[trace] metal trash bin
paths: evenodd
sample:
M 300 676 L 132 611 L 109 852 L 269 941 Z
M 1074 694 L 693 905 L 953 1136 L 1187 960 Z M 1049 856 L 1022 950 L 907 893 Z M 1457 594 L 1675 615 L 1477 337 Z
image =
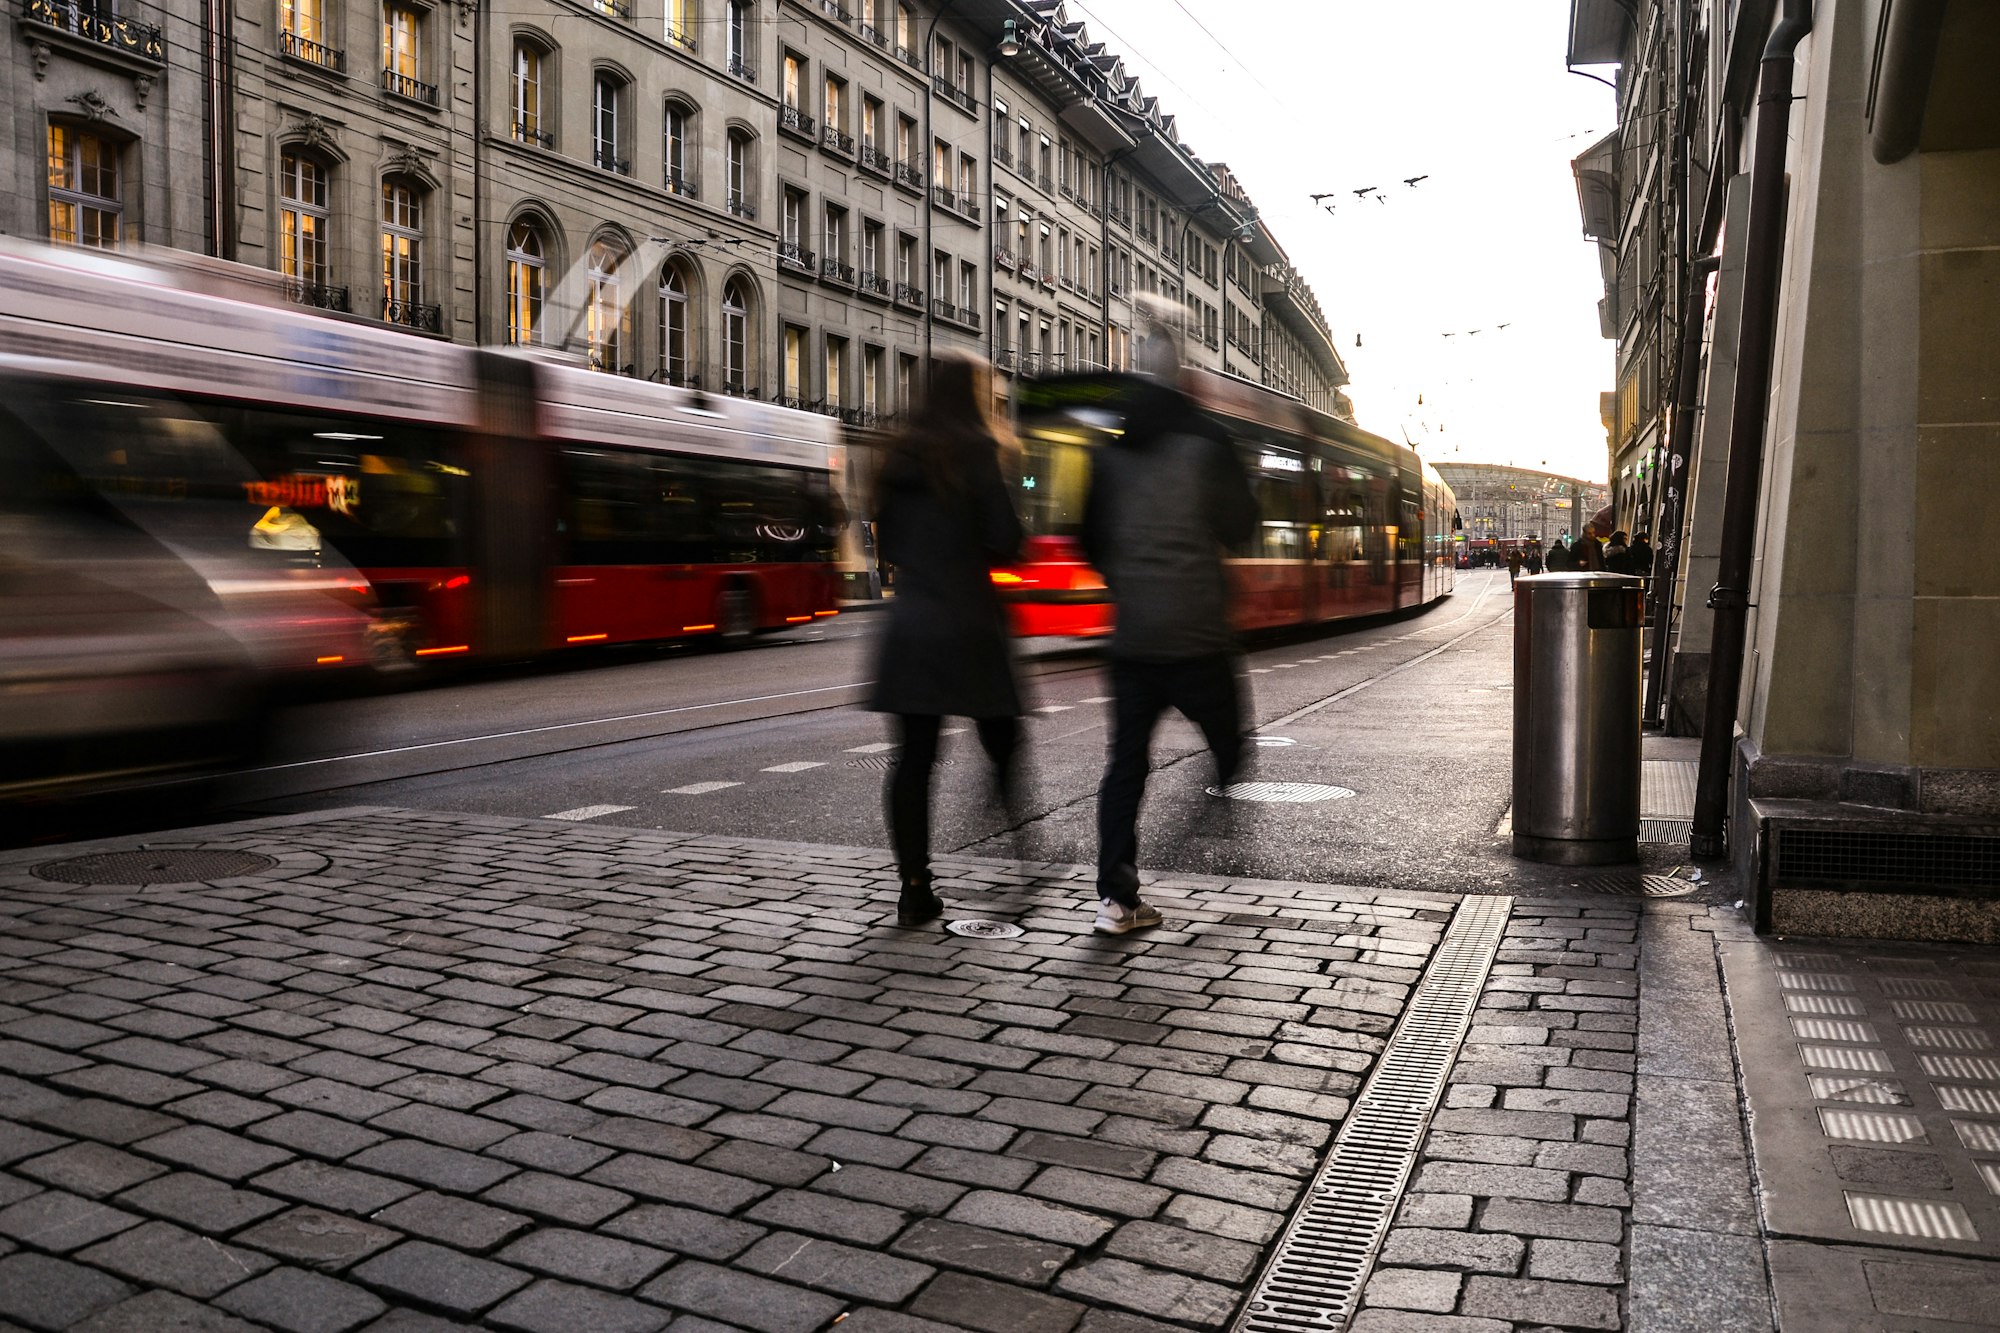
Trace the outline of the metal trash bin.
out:
M 1636 861 L 1640 817 L 1642 662 L 1645 579 L 1619 574 L 1580 572 L 1521 577 L 1515 585 L 1512 853 L 1517 857 L 1556 864 L 1585 865 Z

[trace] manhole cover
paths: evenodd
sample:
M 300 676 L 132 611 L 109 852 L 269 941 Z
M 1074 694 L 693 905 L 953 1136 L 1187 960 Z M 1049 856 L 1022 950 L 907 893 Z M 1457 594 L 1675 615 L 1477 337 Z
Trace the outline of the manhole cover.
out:
M 946 927 L 949 932 L 961 936 L 979 938 L 1009 938 L 1020 937 L 1025 933 L 1022 927 L 1014 923 L 980 919 L 950 921 Z
M 1698 883 L 1689 882 L 1675 875 L 1625 872 L 1595 876 L 1576 883 L 1573 887 L 1582 892 L 1612 896 L 1651 897 L 1661 898 L 1682 896 L 1692 893 L 1702 886 Z
M 848 761 L 847 768 L 884 772 L 892 771 L 896 763 L 896 755 L 876 755 Z M 939 757 L 933 767 L 941 769 L 955 767 L 955 761 Z
M 1273 736 L 1256 736 L 1251 739 L 1255 745 L 1261 748 L 1280 748 L 1293 746 L 1298 743 L 1292 738 Z
M 240 851 L 162 850 L 96 854 L 43 863 L 32 872 L 44 880 L 78 885 L 143 887 L 148 885 L 204 882 L 249 875 L 274 868 L 278 863 L 271 857 Z
M 1205 789 L 1208 794 L 1235 800 L 1269 803 L 1316 803 L 1352 797 L 1356 794 L 1352 789 L 1324 784 L 1297 782 L 1238 782 L 1225 787 L 1210 786 Z

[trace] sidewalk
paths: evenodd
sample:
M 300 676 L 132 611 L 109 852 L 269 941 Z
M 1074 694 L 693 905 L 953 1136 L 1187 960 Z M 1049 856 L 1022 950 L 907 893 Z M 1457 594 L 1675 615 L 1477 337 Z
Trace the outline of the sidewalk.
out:
M 1077 868 L 959 859 L 939 863 L 948 916 L 1019 924 L 1015 938 L 896 930 L 887 853 L 367 808 L 0 857 L 0 1328 L 412 1333 L 467 1324 L 516 1330 L 807 1333 L 1144 1333 L 1231 1327 L 1460 905 L 1453 897 L 1188 875 L 1150 885 L 1168 925 L 1115 940 L 1089 934 L 1088 882 Z M 1808 1083 L 1917 1009 L 1851 1032 L 1795 1029 L 1814 995 L 1894 1002 L 1873 980 L 1935 959 L 1925 949 L 1797 950 L 1750 940 L 1731 911 L 1684 899 L 1517 899 L 1439 1110 L 1352 1327 L 1374 1333 L 1771 1328 L 1768 1252 L 1787 1329 L 1979 1328 L 2000 1224 L 1971 1191 L 2000 1173 L 1999 1111 L 1972 1064 L 1938 1077 Z M 1835 1232 L 1823 1166 L 1795 1189 L 1778 1167 L 1810 1150 L 1872 1196 L 1958 1200 L 1977 1241 Z M 1762 1106 L 1907 1094 L 1906 1124 L 1818 1120 L 1817 1128 L 1906 1135 L 1859 1158 L 1793 1131 L 1765 1143 Z M 2000 990 L 1995 951 L 1958 950 L 1937 982 L 1958 988 L 1928 1025 L 1987 1033 Z M 1752 1186 L 1753 1160 L 1772 1207 L 1802 1197 L 1807 1220 L 1768 1246 Z M 1731 1027 L 1748 1057 L 1759 1140 L 1744 1138 Z

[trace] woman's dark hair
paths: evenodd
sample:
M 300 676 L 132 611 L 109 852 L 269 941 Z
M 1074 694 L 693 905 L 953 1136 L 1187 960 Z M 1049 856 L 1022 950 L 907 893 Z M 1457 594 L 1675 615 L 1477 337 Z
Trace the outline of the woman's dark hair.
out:
M 887 444 L 879 476 L 881 486 L 904 485 L 919 479 L 936 495 L 952 495 L 964 489 L 967 460 L 998 448 L 987 405 L 981 400 L 988 387 L 986 363 L 970 355 L 949 352 L 933 361 L 928 390 L 903 429 Z

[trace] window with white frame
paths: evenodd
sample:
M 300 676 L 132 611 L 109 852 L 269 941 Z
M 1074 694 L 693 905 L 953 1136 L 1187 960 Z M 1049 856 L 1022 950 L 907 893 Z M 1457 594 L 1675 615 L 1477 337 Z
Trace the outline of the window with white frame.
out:
M 872 417 L 881 412 L 881 388 L 883 353 L 882 348 L 870 346 L 864 349 L 862 370 L 861 409 Z
M 723 374 L 725 391 L 740 395 L 748 390 L 748 313 L 749 301 L 747 291 L 742 278 L 732 278 L 725 284 L 722 307 L 723 355 Z
M 119 147 L 106 138 L 61 124 L 49 125 L 49 236 L 52 243 L 84 248 L 115 249 L 121 244 L 123 202 L 120 192 Z
M 729 0 L 725 29 L 727 70 L 732 75 L 754 83 L 755 72 L 750 62 L 750 6 L 747 0 Z
M 510 86 L 513 137 L 519 141 L 549 147 L 554 139 L 543 123 L 543 94 L 545 53 L 537 43 L 518 37 L 514 42 Z
M 535 345 L 541 343 L 542 321 L 546 287 L 547 243 L 540 227 L 531 219 L 521 219 L 510 225 L 505 254 L 508 308 L 507 342 L 512 345 Z
M 324 288 L 328 287 L 328 233 L 330 225 L 327 170 L 317 159 L 289 149 L 281 155 L 279 200 L 280 272 L 291 281 L 294 298 L 318 304 Z
M 750 191 L 751 180 L 750 161 L 753 144 L 748 133 L 739 129 L 731 129 L 727 135 L 725 157 L 727 200 L 728 211 L 747 217 L 755 217 L 755 202 Z
M 386 90 L 399 96 L 434 105 L 437 99 L 436 89 L 421 79 L 421 16 L 415 8 L 398 0 L 391 0 L 382 7 L 382 82 Z
M 670 384 L 688 385 L 692 378 L 688 285 L 686 277 L 677 263 L 670 261 L 662 268 L 659 289 L 659 370 L 663 379 Z
M 782 345 L 780 398 L 789 406 L 803 406 L 807 395 L 805 377 L 807 370 L 806 355 L 807 331 L 799 326 L 787 325 L 783 328 Z
M 670 100 L 665 104 L 663 123 L 664 149 L 664 181 L 667 192 L 692 198 L 698 194 L 691 165 L 695 156 L 692 140 L 695 113 L 691 106 L 678 100 Z
M 625 257 L 624 248 L 608 238 L 592 242 L 588 253 L 585 332 L 589 357 L 592 367 L 616 374 L 622 369 L 625 338 L 621 267 Z
M 414 183 L 390 179 L 382 182 L 382 288 L 385 318 L 397 323 L 416 324 L 423 293 L 423 193 Z
M 608 71 L 599 71 L 593 81 L 593 162 L 600 169 L 621 174 L 630 174 L 630 161 L 621 155 L 621 103 L 625 90 L 624 81 L 617 75 Z
M 845 387 L 846 381 L 848 344 L 846 339 L 829 335 L 825 340 L 823 373 L 824 403 L 828 409 L 837 410 L 845 405 Z
M 668 41 L 688 51 L 696 50 L 696 35 L 698 20 L 697 0 L 667 0 L 665 34 Z

